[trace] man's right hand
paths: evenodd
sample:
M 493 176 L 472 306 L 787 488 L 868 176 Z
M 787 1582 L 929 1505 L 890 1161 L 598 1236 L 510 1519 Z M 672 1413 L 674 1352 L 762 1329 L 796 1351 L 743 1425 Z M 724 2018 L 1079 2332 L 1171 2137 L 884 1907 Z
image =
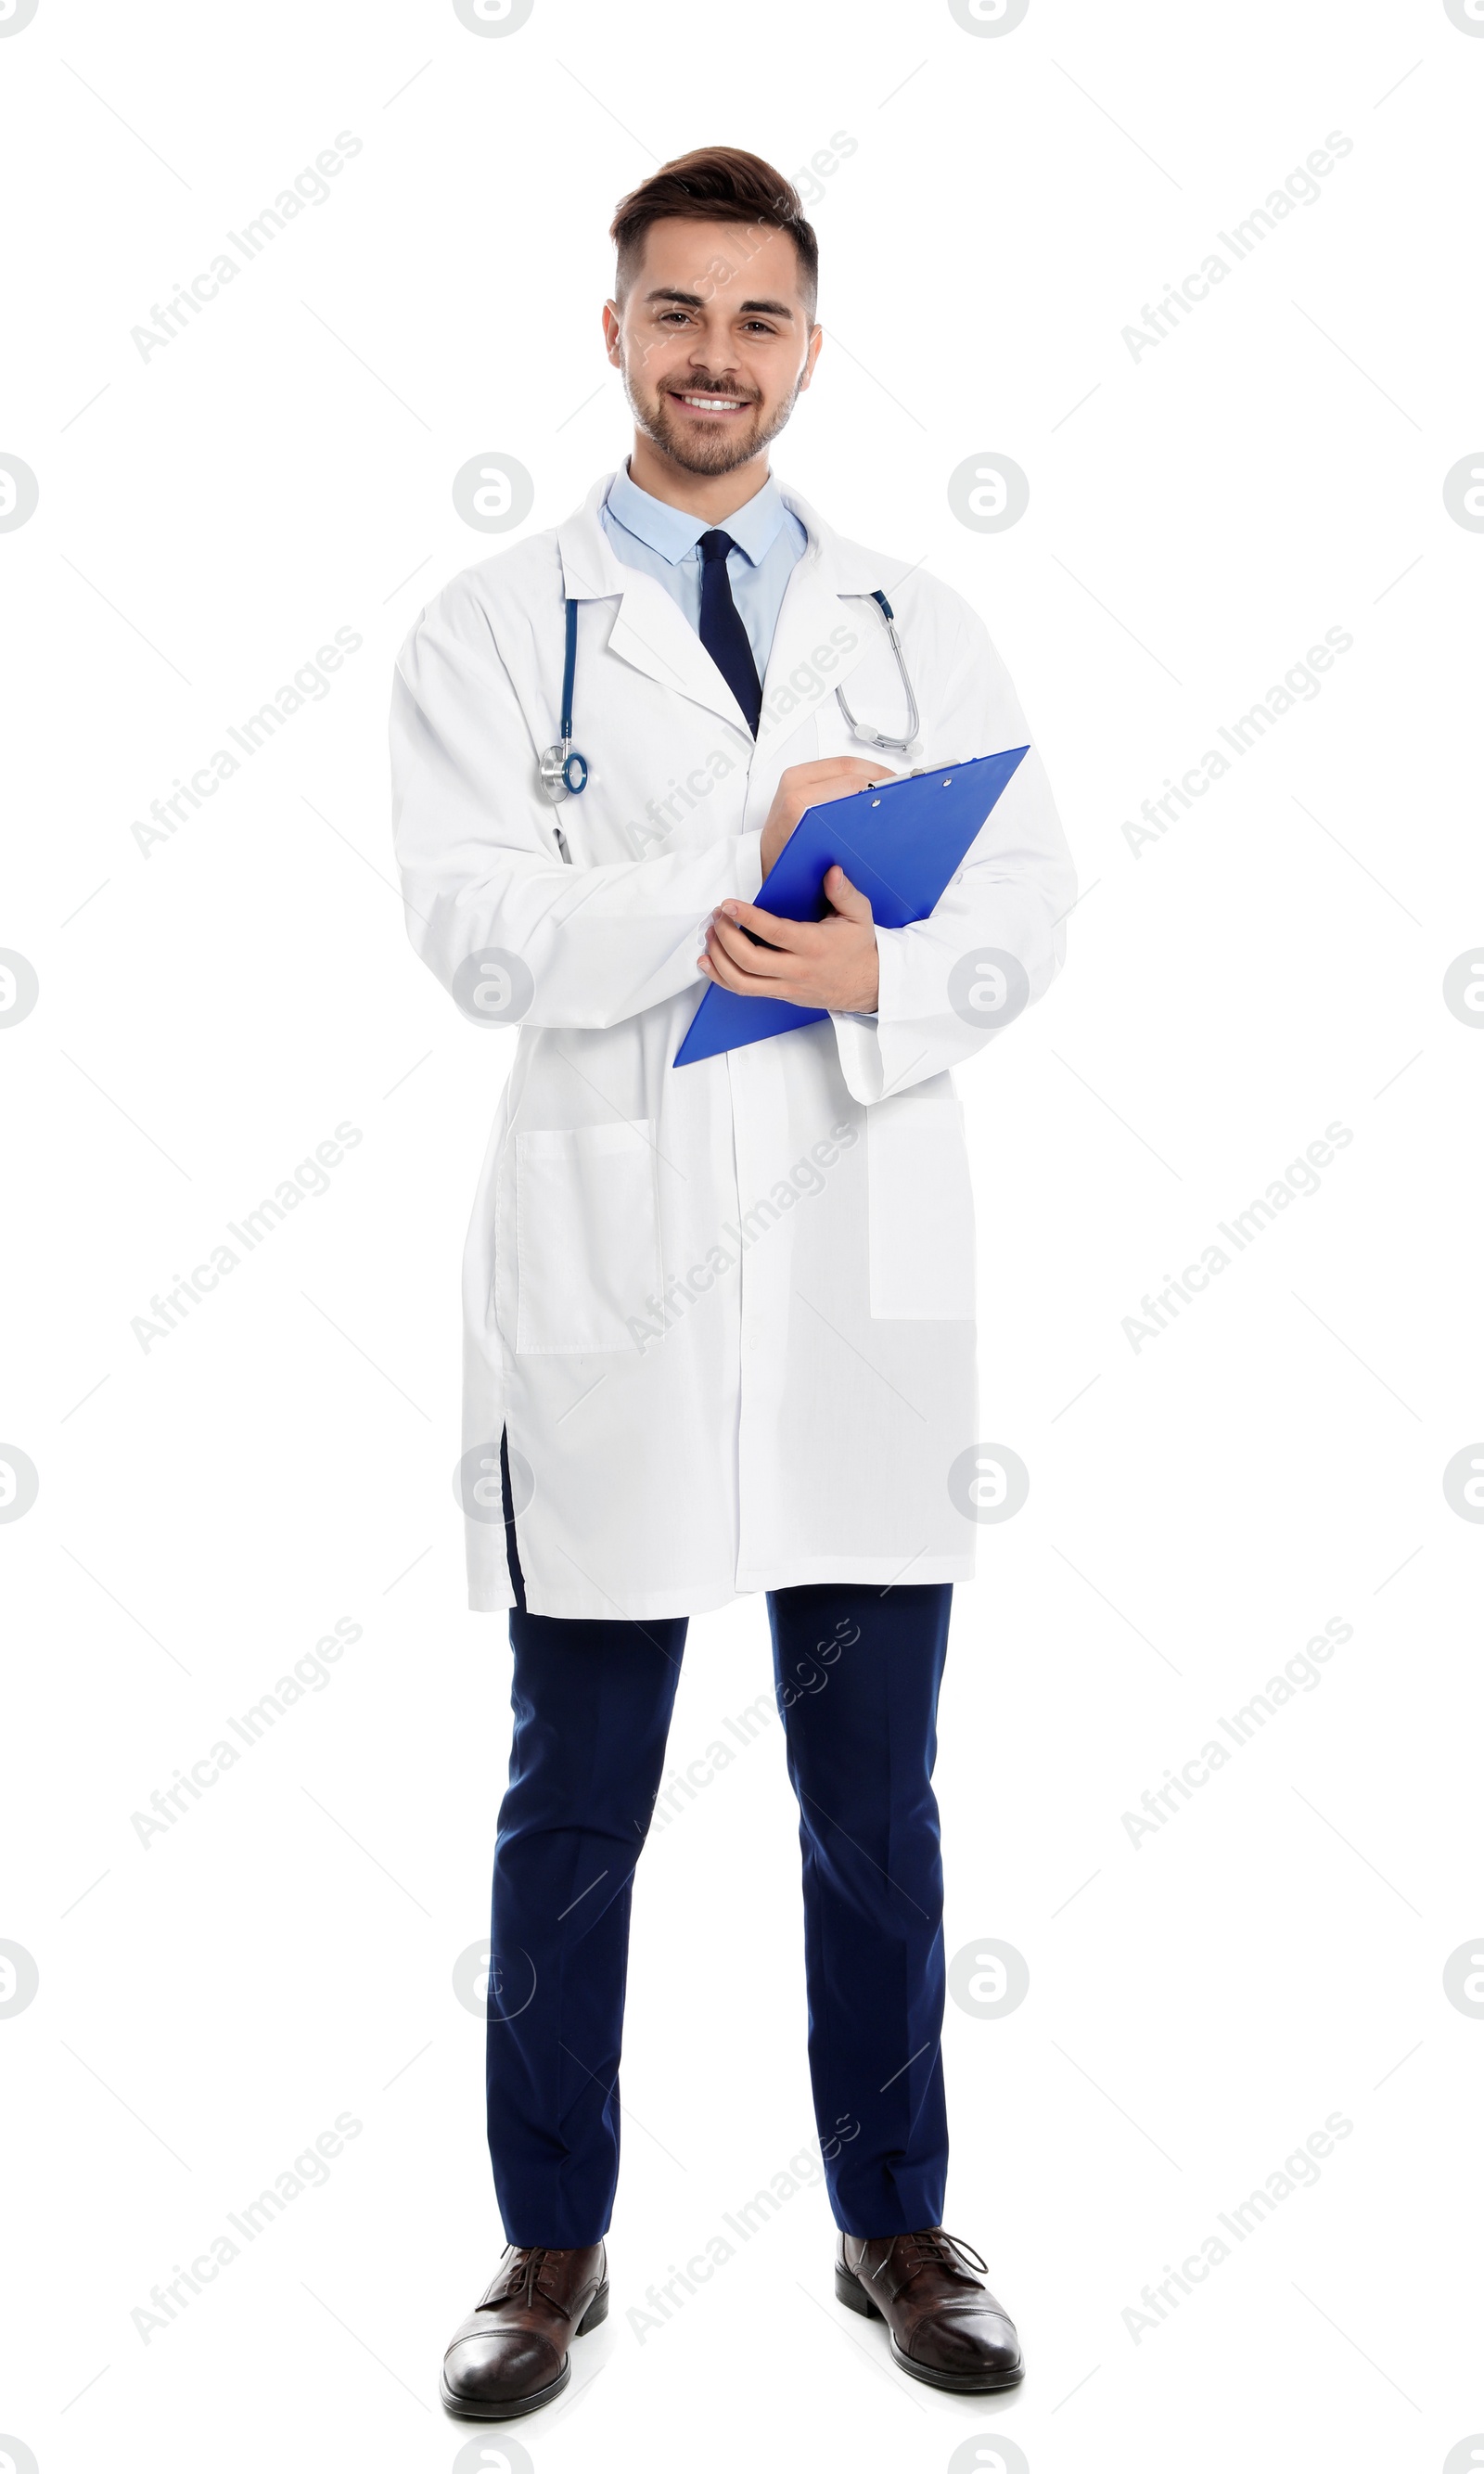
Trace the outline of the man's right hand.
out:
M 899 778 L 882 762 L 849 757 L 829 757 L 787 767 L 782 771 L 763 832 L 761 847 L 762 871 L 766 877 L 807 808 L 851 795 L 871 785 Z

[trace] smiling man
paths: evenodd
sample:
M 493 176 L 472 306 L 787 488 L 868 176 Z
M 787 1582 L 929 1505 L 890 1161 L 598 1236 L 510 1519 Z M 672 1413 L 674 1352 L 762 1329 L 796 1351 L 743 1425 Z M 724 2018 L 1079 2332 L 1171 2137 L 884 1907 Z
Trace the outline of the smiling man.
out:
M 815 375 L 817 245 L 793 189 L 754 155 L 709 147 L 665 166 L 619 206 L 604 337 L 634 418 L 632 449 L 572 516 L 460 575 L 419 617 L 399 658 L 392 709 L 395 836 L 412 943 L 474 1021 L 521 1026 L 465 1246 L 464 1497 L 472 1607 L 509 1614 L 514 1732 L 496 1850 L 488 2008 L 487 2128 L 507 2252 L 446 2353 L 441 2394 L 454 2413 L 492 2420 L 532 2412 L 564 2389 L 572 2339 L 606 2316 L 631 1884 L 655 1802 L 690 1615 L 764 1591 L 802 1849 L 810 2076 L 837 2237 L 836 2297 L 887 2326 L 891 2360 L 915 2379 L 973 2393 L 1021 2377 L 1018 2339 L 966 2245 L 945 2232 L 942 1881 L 932 1772 L 953 1584 L 971 1577 L 978 1505 L 973 1213 L 961 1109 L 950 1075 L 1046 987 L 1060 963 L 1074 875 L 1042 767 L 1032 746 L 929 919 L 888 930 L 837 867 L 818 921 L 782 922 L 753 900 L 804 810 L 910 769 L 935 769 L 1028 743 L 1020 705 L 976 613 L 925 568 L 848 542 L 769 472 L 767 451 Z M 704 982 L 820 1010 L 809 1026 L 676 1067 Z

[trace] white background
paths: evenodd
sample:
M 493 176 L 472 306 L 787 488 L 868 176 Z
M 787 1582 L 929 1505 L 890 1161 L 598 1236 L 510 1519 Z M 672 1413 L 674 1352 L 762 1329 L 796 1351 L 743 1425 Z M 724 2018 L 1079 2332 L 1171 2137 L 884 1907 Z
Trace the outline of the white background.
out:
M 9 782 L 3 944 L 34 964 L 40 999 L 5 1035 L 8 1338 L 0 1432 L 40 1473 L 35 1508 L 0 1532 L 8 1615 L 1 1933 L 36 1958 L 39 1992 L 0 2026 L 8 2143 L 1 2424 L 42 2467 L 818 2465 L 955 2467 L 1059 2469 L 1435 2468 L 1484 2423 L 1478 2238 L 1483 2023 L 1445 1998 L 1445 1961 L 1479 1931 L 1479 1529 L 1445 1502 L 1444 1465 L 1480 1437 L 1478 1035 L 1442 1001 L 1446 966 L 1484 939 L 1473 724 L 1484 541 L 1447 513 L 1444 475 L 1481 446 L 1476 267 L 1484 49 L 1436 0 L 1258 0 L 1242 11 L 1035 0 L 1013 32 L 976 37 L 941 5 L 692 11 L 542 0 L 519 33 L 482 39 L 442 0 L 263 0 L 251 12 L 47 0 L 0 51 L 8 378 L 0 444 L 38 476 L 36 513 L 0 539 Z M 482 451 L 516 455 L 536 480 L 530 529 L 559 521 L 629 442 L 599 332 L 614 204 L 665 156 L 726 140 L 798 172 L 840 132 L 857 146 L 807 187 L 822 251 L 823 356 L 774 466 L 846 534 L 927 562 L 983 611 L 1031 716 L 1086 887 L 1052 995 L 960 1079 L 977 1150 L 985 1432 L 1024 1457 L 1032 1492 L 957 1597 L 939 1755 L 951 1954 L 994 1936 L 1026 1956 L 1030 1996 L 1003 2020 L 948 2007 L 949 2225 L 976 2244 L 1024 2336 L 1030 2376 L 1009 2400 L 943 2398 L 887 2368 L 884 2337 L 833 2301 L 829 2208 L 817 2180 L 644 2341 L 625 2315 L 811 2140 L 794 1815 L 775 1724 L 649 1846 L 637 1881 L 612 2314 L 547 2415 L 481 2433 L 438 2407 L 438 2357 L 500 2249 L 482 2127 L 482 2026 L 453 1997 L 454 1961 L 481 1937 L 509 1729 L 503 1621 L 466 1613 L 457 1507 L 458 1252 L 511 1036 L 470 1027 L 410 952 L 391 874 L 384 720 L 394 649 L 440 582 L 497 546 L 453 512 L 451 475 Z M 130 828 L 342 626 L 364 638 L 330 690 L 148 858 Z M 329 1179 L 168 1337 L 142 1350 L 131 1321 L 345 1121 L 363 1135 Z M 130 2316 L 343 2111 L 364 2125 L 330 2173 L 146 2344 Z M 130 1820 L 344 1615 L 364 1637 L 255 1750 L 145 1850 Z M 1121 828 L 1334 626 L 1353 647 L 1191 813 L 1135 857 Z M 1178 1322 L 1134 1351 L 1123 1321 L 1336 1120 L 1352 1142 Z M 130 332 L 346 130 L 362 152 L 182 334 L 143 360 Z M 1135 1849 L 1121 1819 L 1334 1616 L 1354 1637 L 1219 1775 Z M 769 1685 L 761 1600 L 694 1623 L 670 1740 L 688 1762 Z M 1134 361 L 1121 332 L 1336 131 L 1353 150 L 1174 333 Z M 1354 2126 L 1322 2170 L 1138 2342 L 1122 2316 L 1336 2111 Z M 972 532 L 948 508 L 949 473 L 991 450 L 1027 471 L 1030 509 L 1007 533 Z

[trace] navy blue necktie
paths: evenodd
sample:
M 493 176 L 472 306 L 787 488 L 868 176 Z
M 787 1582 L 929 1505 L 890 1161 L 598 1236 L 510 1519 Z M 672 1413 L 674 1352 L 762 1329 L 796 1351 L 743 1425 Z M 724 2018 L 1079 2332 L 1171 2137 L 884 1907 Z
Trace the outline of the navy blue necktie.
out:
M 756 739 L 761 712 L 762 691 L 750 642 L 733 598 L 726 563 L 734 542 L 724 530 L 712 529 L 701 536 L 698 544 L 702 562 L 702 579 L 699 638 L 731 689 Z

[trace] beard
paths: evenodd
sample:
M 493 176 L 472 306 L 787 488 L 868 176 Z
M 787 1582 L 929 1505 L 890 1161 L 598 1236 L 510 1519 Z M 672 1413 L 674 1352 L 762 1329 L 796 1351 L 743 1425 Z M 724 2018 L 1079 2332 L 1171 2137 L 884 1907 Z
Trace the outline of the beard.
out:
M 661 387 L 648 401 L 643 398 L 625 358 L 620 363 L 625 394 L 638 429 L 684 471 L 698 475 L 722 475 L 750 461 L 770 445 L 789 421 L 803 384 L 803 370 L 790 394 L 768 416 L 757 405 L 736 424 L 718 425 L 714 435 L 673 411 L 669 395 Z M 690 392 L 727 394 L 737 391 L 693 380 Z

